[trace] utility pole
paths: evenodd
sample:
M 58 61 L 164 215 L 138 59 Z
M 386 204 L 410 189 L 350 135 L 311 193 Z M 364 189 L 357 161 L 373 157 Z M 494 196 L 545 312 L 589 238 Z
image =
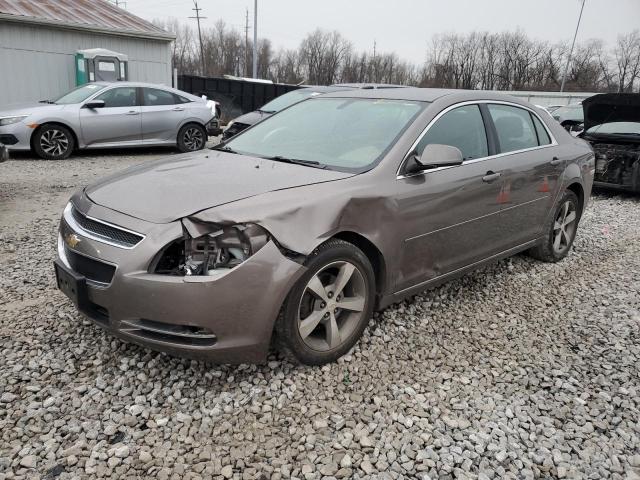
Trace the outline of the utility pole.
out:
M 203 51 L 203 46 L 200 21 L 202 19 L 208 18 L 200 16 L 200 12 L 202 9 L 198 7 L 197 1 L 193 0 L 194 2 L 194 7 L 192 10 L 196 11 L 196 16 L 188 17 L 191 19 L 195 19 L 197 20 L 199 39 L 202 70 L 202 76 L 206 75 L 205 59 Z
M 248 78 L 248 72 L 249 68 L 248 61 L 249 56 L 248 55 L 248 48 L 249 28 L 250 30 L 249 21 L 249 11 L 246 7 L 245 30 L 245 42 L 244 57 L 244 61 L 243 76 Z
M 377 42 L 374 38 L 373 53 L 373 62 L 374 76 L 373 83 L 378 83 L 378 67 L 376 59 L 377 49 Z
M 576 40 L 581 20 L 582 15 L 586 0 L 581 0 L 582 2 L 578 21 L 574 35 L 573 40 L 569 54 L 564 71 L 560 90 L 561 94 L 564 90 L 567 75 Z
M 254 0 L 254 34 L 253 57 L 253 78 L 258 78 L 257 65 L 257 58 L 258 38 L 257 34 L 258 12 L 258 0 Z

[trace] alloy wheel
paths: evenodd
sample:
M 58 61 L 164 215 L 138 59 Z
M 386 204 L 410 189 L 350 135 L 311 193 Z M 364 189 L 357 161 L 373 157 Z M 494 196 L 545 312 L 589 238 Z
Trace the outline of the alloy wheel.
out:
M 325 351 L 334 350 L 347 341 L 360 322 L 364 314 L 366 301 L 368 296 L 367 284 L 361 271 L 353 264 L 347 261 L 335 261 L 322 268 L 313 275 L 306 285 L 298 310 L 298 333 L 306 345 L 316 351 Z
M 577 212 L 575 204 L 568 199 L 560 208 L 555 220 L 553 229 L 553 249 L 556 254 L 562 254 L 569 248 L 576 230 L 577 216 Z
M 54 157 L 58 157 L 63 155 L 69 147 L 69 139 L 65 133 L 57 129 L 48 129 L 41 134 L 40 141 L 40 146 L 45 153 Z
M 189 127 L 184 133 L 183 141 L 185 146 L 188 151 L 194 151 L 199 150 L 203 147 L 204 143 L 204 136 L 202 130 L 198 128 L 194 127 Z

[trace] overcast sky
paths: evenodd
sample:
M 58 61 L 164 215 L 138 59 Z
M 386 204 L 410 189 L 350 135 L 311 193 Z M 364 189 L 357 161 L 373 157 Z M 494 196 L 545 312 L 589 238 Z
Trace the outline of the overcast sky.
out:
M 520 28 L 532 37 L 552 41 L 571 40 L 579 14 L 580 0 L 321 0 L 317 1 L 297 0 L 259 0 L 258 36 L 271 39 L 274 47 L 296 48 L 305 35 L 317 28 L 340 31 L 359 50 L 372 50 L 375 39 L 379 52 L 396 52 L 401 58 L 420 63 L 424 61 L 426 48 L 431 36 L 438 33 L 480 31 L 498 32 Z M 619 35 L 640 27 L 640 0 L 587 0 L 577 41 L 593 38 L 601 38 L 611 46 Z M 195 21 L 187 18 L 193 15 L 193 0 L 126 0 L 128 10 L 148 20 L 175 18 L 195 25 Z M 205 25 L 212 25 L 219 19 L 240 30 L 244 27 L 246 7 L 250 10 L 251 25 L 253 21 L 253 0 L 199 0 Z

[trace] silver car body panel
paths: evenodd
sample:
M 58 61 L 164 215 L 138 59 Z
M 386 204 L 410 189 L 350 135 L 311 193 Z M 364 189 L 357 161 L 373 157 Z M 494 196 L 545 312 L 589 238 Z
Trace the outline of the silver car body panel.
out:
M 0 118 L 27 115 L 24 119 L 16 123 L 0 127 L 0 136 L 14 136 L 17 142 L 7 145 L 8 150 L 25 151 L 31 150 L 31 138 L 38 126 L 49 123 L 58 123 L 70 129 L 75 134 L 78 149 L 165 145 L 176 145 L 179 129 L 186 124 L 192 122 L 205 126 L 215 117 L 215 112 L 208 108 L 204 99 L 172 88 L 153 84 L 134 82 L 118 82 L 114 83 L 96 82 L 104 87 L 80 103 L 61 105 L 42 103 L 17 104 L 0 107 Z M 84 108 L 85 104 L 110 90 L 123 87 L 152 88 L 167 91 L 187 99 L 191 102 L 172 105 L 119 107 L 95 109 Z

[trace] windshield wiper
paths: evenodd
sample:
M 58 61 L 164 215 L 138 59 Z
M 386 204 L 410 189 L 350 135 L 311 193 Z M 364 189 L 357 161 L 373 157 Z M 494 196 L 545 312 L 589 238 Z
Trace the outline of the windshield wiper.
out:
M 312 168 L 317 168 L 326 169 L 328 165 L 319 163 L 318 161 L 306 160 L 285 157 L 280 155 L 268 157 L 262 157 L 268 160 L 271 160 L 280 162 L 293 164 L 314 167 Z
M 238 152 L 234 150 L 230 147 L 225 144 L 221 143 L 213 147 L 211 147 L 211 150 L 215 150 L 222 151 L 233 154 L 238 154 Z
M 51 104 L 55 104 L 55 102 L 51 100 L 40 100 L 39 103 Z
M 275 111 L 271 111 L 259 109 L 257 111 L 261 113 L 268 114 L 272 114 L 276 113 Z

